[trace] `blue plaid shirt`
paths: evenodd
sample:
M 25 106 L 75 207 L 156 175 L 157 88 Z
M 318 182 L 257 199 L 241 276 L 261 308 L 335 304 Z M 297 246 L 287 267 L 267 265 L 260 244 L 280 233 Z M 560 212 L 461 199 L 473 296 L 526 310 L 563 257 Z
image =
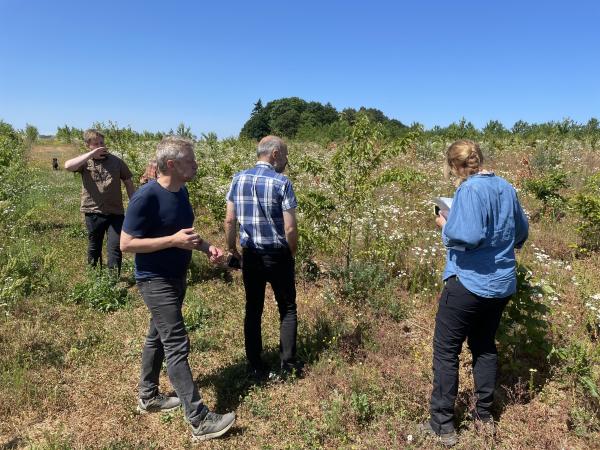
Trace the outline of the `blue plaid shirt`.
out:
M 259 161 L 255 167 L 238 173 L 234 176 L 226 200 L 234 203 L 236 216 L 240 226 L 240 245 L 245 248 L 266 249 L 288 247 L 285 236 L 283 216 L 283 211 L 298 207 L 291 181 L 285 176 L 275 171 L 272 165 L 266 162 Z

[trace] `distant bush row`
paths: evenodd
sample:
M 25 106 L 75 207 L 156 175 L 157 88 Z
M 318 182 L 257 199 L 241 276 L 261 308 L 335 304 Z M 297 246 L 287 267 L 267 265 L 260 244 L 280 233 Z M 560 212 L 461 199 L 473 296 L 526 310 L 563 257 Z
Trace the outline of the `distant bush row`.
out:
M 428 137 L 442 137 L 449 140 L 466 138 L 476 140 L 493 140 L 512 136 L 530 140 L 554 138 L 571 138 L 588 141 L 593 149 L 597 149 L 600 142 L 600 121 L 593 117 L 585 123 L 578 123 L 569 118 L 541 123 L 531 123 L 521 120 L 517 121 L 509 128 L 497 120 L 490 120 L 481 130 L 464 118 L 445 127 L 437 126 L 427 129 L 420 123 L 414 122 L 408 126 L 398 120 L 390 118 L 378 109 L 362 107 L 357 109 L 349 108 L 339 111 L 329 103 L 309 102 L 297 97 L 290 97 L 270 101 L 264 106 L 260 98 L 254 105 L 249 118 L 242 127 L 239 138 L 258 140 L 267 135 L 273 134 L 302 141 L 326 143 L 343 139 L 347 132 L 347 128 L 352 126 L 360 115 L 366 115 L 371 122 L 381 124 L 385 138 L 399 138 L 411 131 L 418 131 Z M 92 125 L 116 139 L 115 133 L 125 133 L 133 138 L 143 140 L 160 140 L 163 136 L 175 134 L 196 140 L 189 127 L 182 123 L 175 130 L 171 129 L 167 132 L 134 131 L 129 127 L 120 129 L 113 121 L 107 124 L 96 123 Z M 66 125 L 57 129 L 56 138 L 62 142 L 69 143 L 82 140 L 83 130 Z M 201 136 L 199 140 L 212 141 L 217 140 L 216 133 L 210 132 Z

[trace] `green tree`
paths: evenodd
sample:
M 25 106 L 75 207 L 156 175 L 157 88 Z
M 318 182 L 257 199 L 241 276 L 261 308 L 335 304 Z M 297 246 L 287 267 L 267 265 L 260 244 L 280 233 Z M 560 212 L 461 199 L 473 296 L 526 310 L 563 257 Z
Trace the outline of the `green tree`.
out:
M 39 134 L 38 129 L 34 126 L 30 124 L 26 124 L 25 133 L 24 131 L 26 143 L 30 146 L 34 144 L 38 139 L 39 138 Z
M 463 116 L 458 123 L 451 123 L 443 132 L 446 136 L 452 140 L 465 139 L 471 139 L 475 140 L 479 138 L 479 133 L 475 126 L 469 121 L 467 121 Z
M 65 127 L 57 127 L 56 138 L 58 140 L 65 143 L 71 143 L 71 136 L 70 129 L 68 125 L 63 126 Z
M 523 136 L 528 133 L 531 129 L 531 125 L 527 122 L 522 120 L 518 120 L 520 121 L 515 122 L 511 130 L 513 134 L 518 134 Z
M 384 125 L 371 121 L 366 113 L 359 113 L 353 126 L 349 127 L 343 143 L 339 145 L 328 165 L 331 170 L 324 170 L 322 162 L 306 157 L 298 161 L 299 168 L 322 179 L 322 184 L 327 189 L 314 189 L 303 192 L 301 201 L 303 217 L 301 232 L 301 245 L 329 246 L 333 243 L 341 244 L 343 250 L 342 254 L 346 270 L 350 267 L 358 240 L 359 233 L 358 224 L 365 218 L 373 203 L 375 191 L 381 186 L 392 182 L 408 180 L 407 170 L 403 168 L 386 168 L 385 163 L 395 156 L 404 153 L 415 138 L 415 133 L 410 133 L 398 140 L 390 141 L 384 139 Z M 311 253 L 304 248 L 304 253 Z M 339 248 L 336 244 L 332 247 Z
M 300 120 L 301 116 L 299 112 L 293 109 L 289 109 L 281 114 L 275 115 L 271 122 L 271 127 L 274 133 L 278 135 L 287 137 L 291 138 L 295 136 L 300 124 Z
M 178 136 L 186 138 L 192 140 L 196 140 L 196 136 L 191 132 L 191 128 L 190 126 L 186 126 L 182 121 L 178 126 L 174 134 Z
M 264 109 L 262 104 L 262 100 L 259 98 L 257 102 L 254 105 L 254 107 L 252 111 L 251 116 L 258 114 Z
M 589 139 L 591 148 L 596 151 L 598 144 L 600 140 L 600 122 L 595 118 L 591 118 L 585 126 L 585 132 Z
M 259 140 L 268 135 L 271 134 L 271 129 L 269 123 L 269 117 L 268 113 L 263 106 L 260 97 L 256 103 L 255 103 L 249 120 L 245 123 L 240 132 L 240 137 L 247 138 L 255 140 Z
M 508 133 L 508 131 L 500 121 L 496 120 L 489 120 L 485 126 L 482 131 L 485 137 L 491 137 L 498 138 L 505 137 Z

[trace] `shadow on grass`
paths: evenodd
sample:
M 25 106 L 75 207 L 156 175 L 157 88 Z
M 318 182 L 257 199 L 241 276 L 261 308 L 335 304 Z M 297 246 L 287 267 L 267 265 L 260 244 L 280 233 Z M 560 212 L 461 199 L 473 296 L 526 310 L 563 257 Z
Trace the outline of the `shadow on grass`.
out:
M 240 358 L 231 364 L 221 368 L 212 373 L 198 377 L 196 381 L 200 389 L 206 386 L 213 386 L 216 393 L 216 401 L 215 408 L 217 412 L 235 410 L 246 396 L 252 387 L 258 384 L 268 386 L 268 383 L 258 383 L 247 375 L 247 362 L 245 358 Z M 304 364 L 304 369 L 319 359 L 320 355 L 331 346 L 333 336 L 337 336 L 337 329 L 336 324 L 321 316 L 312 328 L 300 331 L 297 342 L 297 353 L 299 361 Z M 263 351 L 262 357 L 266 364 L 273 369 L 279 368 L 279 351 L 275 348 L 268 348 Z
M 227 366 L 220 368 L 213 372 L 197 378 L 196 383 L 201 391 L 203 387 L 210 386 L 214 388 L 216 395 L 216 404 L 213 406 L 215 411 L 221 413 L 234 410 L 238 407 L 242 400 L 248 393 L 253 385 L 259 384 L 250 378 L 247 373 L 247 363 L 245 358 L 241 358 Z M 263 352 L 264 361 L 270 361 L 279 354 L 273 349 Z
M 56 367 L 60 367 L 64 362 L 64 353 L 62 349 L 51 342 L 42 340 L 36 340 L 36 341 L 28 343 L 23 350 L 18 356 L 18 360 L 27 367 L 43 367 L 47 366 Z
M 66 234 L 71 237 L 87 237 L 87 232 L 82 224 L 78 223 L 68 222 L 61 222 L 47 221 L 33 220 L 28 223 L 29 229 L 31 233 L 42 233 L 55 230 L 66 230 Z
M 13 437 L 10 441 L 0 444 L 0 450 L 10 450 L 20 448 L 23 446 L 24 442 L 22 438 L 18 437 Z

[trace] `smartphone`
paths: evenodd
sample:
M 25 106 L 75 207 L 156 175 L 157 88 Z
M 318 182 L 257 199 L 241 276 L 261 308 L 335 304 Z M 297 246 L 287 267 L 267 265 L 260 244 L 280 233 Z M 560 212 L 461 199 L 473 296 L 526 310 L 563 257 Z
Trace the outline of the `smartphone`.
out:
M 239 259 L 233 255 L 232 254 L 229 258 L 227 263 L 228 267 L 235 269 L 241 269 L 241 264 Z

